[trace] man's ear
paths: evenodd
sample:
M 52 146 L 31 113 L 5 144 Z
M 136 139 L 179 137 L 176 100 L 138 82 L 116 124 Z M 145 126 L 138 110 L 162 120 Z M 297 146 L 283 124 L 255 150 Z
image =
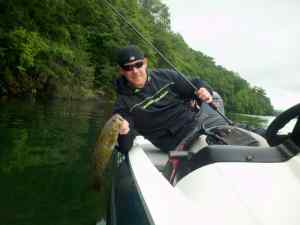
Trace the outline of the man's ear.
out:
M 147 69 L 148 63 L 148 58 L 146 56 L 144 59 L 144 63 Z

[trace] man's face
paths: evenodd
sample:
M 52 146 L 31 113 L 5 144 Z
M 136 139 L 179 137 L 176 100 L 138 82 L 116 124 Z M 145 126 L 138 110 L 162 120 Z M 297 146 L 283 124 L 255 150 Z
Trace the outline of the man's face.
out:
M 145 58 L 142 60 L 137 60 L 124 65 L 124 66 L 120 68 L 120 71 L 121 75 L 125 76 L 125 77 L 132 86 L 136 88 L 143 88 L 146 82 L 147 78 L 147 71 L 146 73 L 147 67 L 147 59 Z

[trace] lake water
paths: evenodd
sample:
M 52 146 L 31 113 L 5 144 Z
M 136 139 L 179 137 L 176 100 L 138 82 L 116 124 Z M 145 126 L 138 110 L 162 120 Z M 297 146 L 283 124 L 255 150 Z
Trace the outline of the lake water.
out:
M 98 193 L 94 192 L 89 188 L 90 158 L 95 142 L 97 133 L 111 113 L 111 103 L 105 100 L 89 101 L 54 101 L 40 102 L 25 100 L 16 100 L 7 102 L 0 102 L 0 178 L 1 182 L 0 189 L 0 225 L 93 225 L 105 217 L 107 196 L 106 192 Z M 253 126 L 266 127 L 273 118 L 269 117 L 258 117 L 234 114 L 230 117 L 235 121 L 251 124 Z
M 96 134 L 110 114 L 111 104 L 104 101 L 68 102 L 59 101 L 45 102 L 39 102 L 14 100 L 0 103 L 0 178 L 1 182 L 0 189 L 0 224 L 8 225 L 92 225 L 104 217 L 106 197 L 105 193 L 95 193 L 89 187 L 89 178 L 90 154 L 95 144 Z
M 257 127 L 267 128 L 270 124 L 275 118 L 274 116 L 261 116 L 242 114 L 229 114 L 229 116 L 232 120 L 236 122 L 243 123 L 247 124 L 253 127 Z M 296 123 L 296 119 L 293 119 L 281 129 L 279 131 L 280 134 L 286 134 L 292 131 Z

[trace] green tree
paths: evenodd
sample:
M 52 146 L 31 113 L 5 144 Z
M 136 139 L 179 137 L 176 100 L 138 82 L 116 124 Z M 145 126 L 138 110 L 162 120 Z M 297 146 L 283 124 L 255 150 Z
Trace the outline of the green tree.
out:
M 170 67 L 167 63 L 133 31 L 129 27 L 124 21 L 114 14 L 105 1 L 91 0 L 11 0 L 9 1 L 0 1 L 0 77 L 1 89 L 7 89 L 9 95 L 24 95 L 28 94 L 56 96 L 70 98 L 78 98 L 82 96 L 92 96 L 97 89 L 99 93 L 114 95 L 112 81 L 117 77 L 116 56 L 117 49 L 128 44 L 135 44 L 142 48 L 150 59 L 150 67 Z M 204 80 L 224 98 L 226 111 L 260 114 L 270 114 L 274 111 L 272 105 L 264 90 L 259 87 L 253 87 L 237 73 L 216 64 L 213 58 L 190 48 L 179 33 L 171 32 L 169 8 L 160 0 L 108 0 L 148 41 L 155 45 L 181 72 L 192 78 L 200 78 Z

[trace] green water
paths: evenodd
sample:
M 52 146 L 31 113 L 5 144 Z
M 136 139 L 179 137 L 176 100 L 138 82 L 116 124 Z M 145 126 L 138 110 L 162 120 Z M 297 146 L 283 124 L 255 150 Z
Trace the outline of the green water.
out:
M 234 121 L 238 123 L 248 124 L 249 125 L 254 128 L 267 128 L 275 118 L 274 116 L 257 116 L 253 115 L 237 114 L 229 114 L 228 116 Z M 290 121 L 284 126 L 279 130 L 279 134 L 287 134 L 292 132 L 294 127 L 296 124 L 296 119 L 293 119 Z
M 89 177 L 90 155 L 94 146 L 97 132 L 102 126 L 105 120 L 109 116 L 111 104 L 99 101 L 73 102 L 54 101 L 45 103 L 21 100 L 0 103 L 0 225 L 92 225 L 105 216 L 106 193 L 94 193 L 89 186 Z
M 270 122 L 274 117 L 270 116 L 255 116 L 243 114 L 239 114 L 229 113 L 228 115 L 232 121 L 239 123 L 246 124 L 250 125 L 251 127 L 260 128 L 266 128 Z
M 26 100 L 15 100 L 13 101 L 0 102 L 0 225 L 93 225 L 105 217 L 107 192 L 95 193 L 89 187 L 89 176 L 90 156 L 95 143 L 97 131 L 101 128 L 104 122 L 110 116 L 111 104 L 104 100 L 92 101 L 74 101 L 70 102 L 58 101 L 39 102 Z M 269 118 L 259 118 L 242 115 L 231 115 L 231 120 L 249 123 L 253 126 L 266 126 Z

